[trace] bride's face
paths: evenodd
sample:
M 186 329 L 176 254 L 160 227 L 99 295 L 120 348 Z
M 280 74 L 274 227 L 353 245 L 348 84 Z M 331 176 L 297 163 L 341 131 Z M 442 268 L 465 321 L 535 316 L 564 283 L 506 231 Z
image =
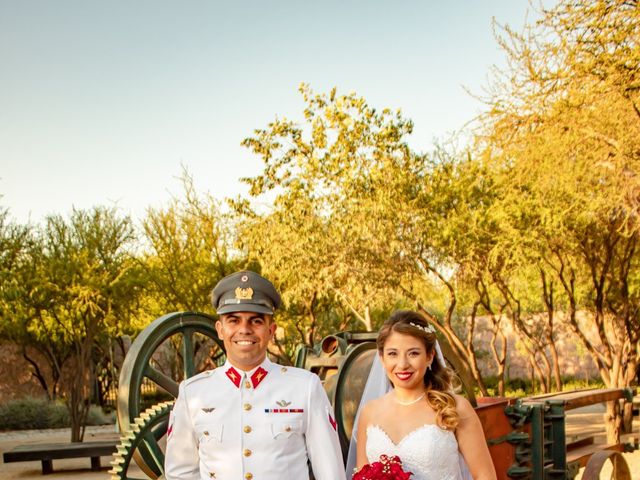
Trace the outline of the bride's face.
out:
M 382 362 L 389 380 L 397 387 L 412 389 L 413 388 L 422 388 L 424 375 L 433 358 L 433 351 L 429 355 L 422 340 L 413 336 L 396 332 L 392 332 L 388 337 L 384 345 L 382 356 Z

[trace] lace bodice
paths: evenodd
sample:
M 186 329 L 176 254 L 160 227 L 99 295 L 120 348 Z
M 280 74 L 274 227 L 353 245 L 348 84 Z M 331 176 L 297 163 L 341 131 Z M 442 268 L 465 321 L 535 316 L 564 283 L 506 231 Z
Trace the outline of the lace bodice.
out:
M 443 429 L 433 424 L 426 424 L 411 432 L 401 439 L 398 444 L 394 444 L 386 432 L 379 425 L 369 425 L 367 429 L 366 454 L 369 462 L 378 461 L 381 454 L 392 455 L 397 455 L 401 458 L 404 470 L 413 472 L 412 480 L 459 480 L 463 478 L 460 469 L 458 445 L 454 433 Z

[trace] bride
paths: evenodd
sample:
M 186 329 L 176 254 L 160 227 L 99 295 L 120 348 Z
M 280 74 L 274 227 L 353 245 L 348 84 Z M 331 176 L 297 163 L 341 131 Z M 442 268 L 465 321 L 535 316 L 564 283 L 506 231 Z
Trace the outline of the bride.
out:
M 393 388 L 381 397 L 368 401 L 359 413 L 356 435 L 356 448 L 357 470 L 366 464 L 378 461 L 381 455 L 400 456 L 404 470 L 413 472 L 412 480 L 461 480 L 466 478 L 495 480 L 496 476 L 479 419 L 470 403 L 463 397 L 452 392 L 453 372 L 445 366 L 437 343 L 434 329 L 420 314 L 410 311 L 396 311 L 381 327 L 377 342 L 378 354 L 387 377 Z

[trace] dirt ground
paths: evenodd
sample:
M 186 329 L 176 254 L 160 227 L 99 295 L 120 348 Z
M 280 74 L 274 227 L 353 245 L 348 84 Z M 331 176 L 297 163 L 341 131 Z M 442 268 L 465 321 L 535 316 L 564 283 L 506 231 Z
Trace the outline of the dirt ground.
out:
M 595 435 L 604 434 L 603 416 L 605 409 L 604 404 L 598 404 L 568 412 L 566 427 L 567 440 L 571 440 L 571 438 L 581 438 L 590 435 Z M 631 473 L 632 480 L 640 480 L 640 449 L 633 452 L 623 454 Z M 600 479 L 611 479 L 611 462 L 606 462 L 601 472 Z M 632 436 L 640 440 L 640 420 L 636 417 L 634 420 Z M 581 480 L 584 469 L 583 467 L 575 478 L 575 480 Z M 604 438 L 600 437 L 599 440 L 604 442 Z
M 101 461 L 103 468 L 99 471 L 90 471 L 90 458 L 69 459 L 53 460 L 53 473 L 46 476 L 47 480 L 65 479 L 78 480 L 106 480 L 110 478 L 109 472 L 111 457 L 102 457 Z M 54 430 L 39 430 L 0 432 L 0 452 L 5 452 L 18 445 L 29 443 L 43 443 L 68 442 L 70 435 L 68 429 L 56 429 Z M 603 407 L 593 406 L 586 409 L 581 409 L 569 412 L 566 430 L 568 438 L 574 435 L 585 435 L 594 432 L 603 431 L 602 419 Z M 39 461 L 0 464 L 0 480 L 42 480 L 41 465 Z M 119 435 L 113 426 L 104 426 L 100 427 L 88 427 L 85 437 L 85 441 L 93 441 L 118 439 Z M 640 480 L 640 449 L 634 452 L 624 454 L 634 480 Z M 610 470 L 608 462 L 600 478 L 610 478 Z M 640 435 L 640 422 L 637 418 L 634 424 L 634 432 L 636 436 Z M 145 478 L 144 473 L 134 475 L 138 478 Z M 575 479 L 580 480 L 582 472 Z M 134 474 L 130 470 L 129 475 Z

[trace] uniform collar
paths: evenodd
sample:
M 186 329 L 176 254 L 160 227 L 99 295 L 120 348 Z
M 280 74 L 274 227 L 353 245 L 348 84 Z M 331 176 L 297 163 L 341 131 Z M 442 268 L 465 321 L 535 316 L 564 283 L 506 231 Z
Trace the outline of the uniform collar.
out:
M 260 365 L 249 371 L 245 372 L 236 368 L 227 360 L 222 368 L 228 379 L 238 388 L 240 388 L 242 379 L 245 374 L 249 378 L 254 389 L 256 389 L 268 374 L 272 367 L 273 363 L 266 357 Z

